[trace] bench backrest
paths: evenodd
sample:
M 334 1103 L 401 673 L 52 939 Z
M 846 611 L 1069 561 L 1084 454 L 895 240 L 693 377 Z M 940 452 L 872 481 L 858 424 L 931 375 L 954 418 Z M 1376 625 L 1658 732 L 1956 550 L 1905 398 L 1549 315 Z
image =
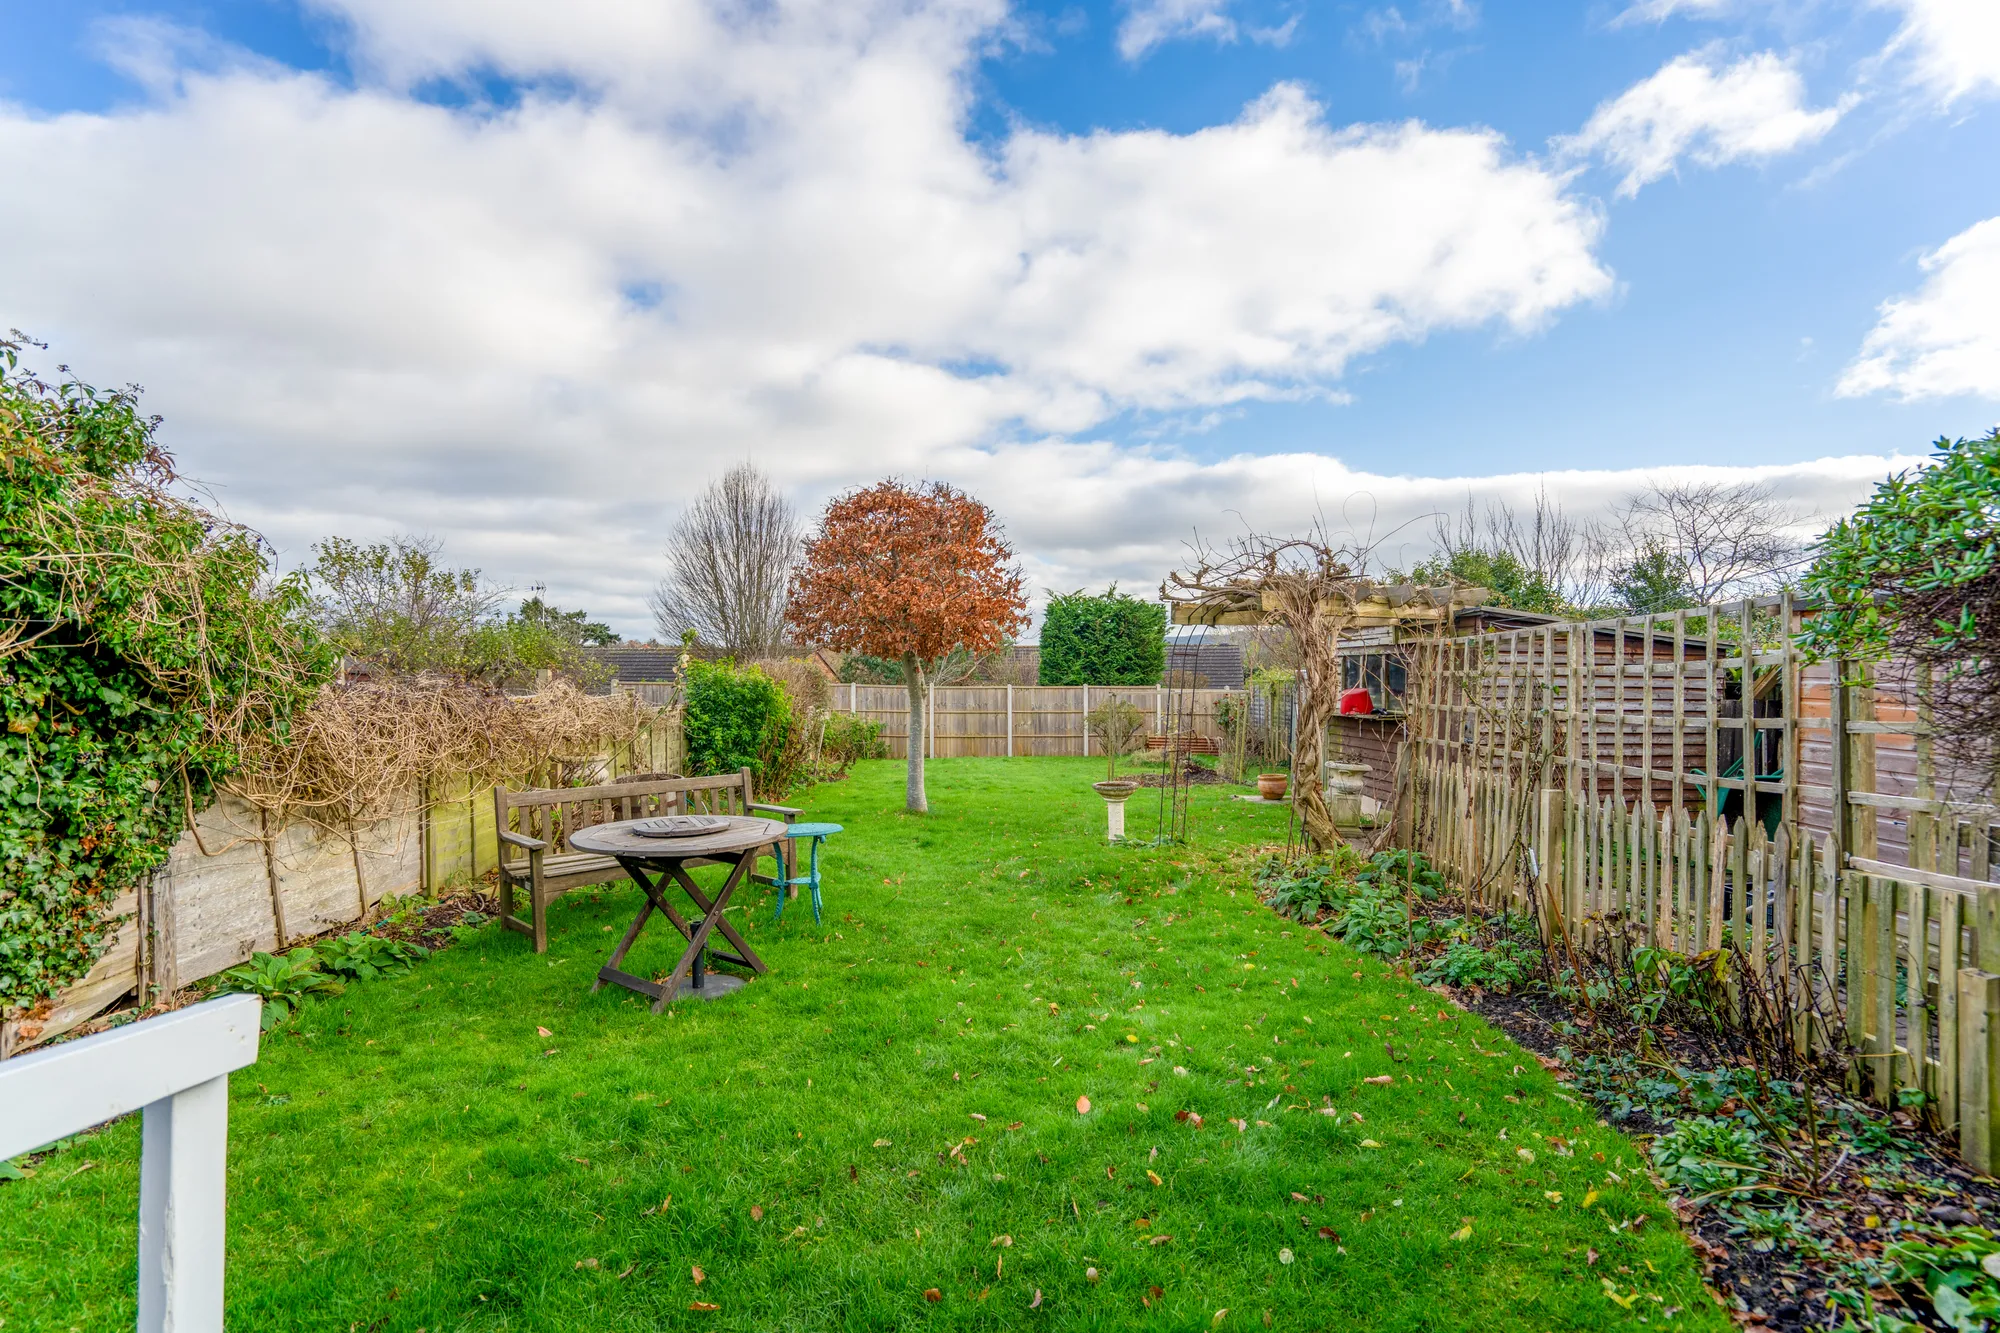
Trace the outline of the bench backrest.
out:
M 568 851 L 567 838 L 572 831 L 605 823 L 679 813 L 726 815 L 745 815 L 754 799 L 751 770 L 746 767 L 734 773 L 699 777 L 656 778 L 634 782 L 622 781 L 587 787 L 511 791 L 497 785 L 494 791 L 496 827 L 546 841 L 550 855 Z M 526 854 L 502 844 L 502 856 L 513 861 Z

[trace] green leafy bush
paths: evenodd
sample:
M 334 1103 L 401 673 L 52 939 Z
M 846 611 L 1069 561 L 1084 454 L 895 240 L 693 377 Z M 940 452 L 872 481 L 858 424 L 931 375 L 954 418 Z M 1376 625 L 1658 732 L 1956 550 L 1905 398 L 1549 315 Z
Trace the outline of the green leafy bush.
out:
M 0 711 L 7 725 L 0 732 L 0 1015 L 29 1010 L 86 974 L 101 954 L 115 925 L 109 906 L 165 860 L 190 806 L 200 806 L 256 740 L 282 738 L 332 670 L 333 659 L 311 623 L 304 585 L 296 576 L 273 580 L 273 561 L 261 539 L 180 495 L 170 457 L 155 442 L 158 419 L 141 416 L 135 391 L 101 392 L 73 378 L 52 386 L 19 367 L 24 344 L 0 339 L 0 645 Z
M 261 1027 L 267 1030 L 276 1027 L 302 1005 L 307 995 L 337 995 L 345 988 L 340 980 L 320 969 L 318 956 L 313 948 L 302 947 L 281 955 L 256 952 L 249 961 L 220 973 L 218 990 L 223 993 L 253 993 L 264 999 Z
M 1165 642 L 1166 613 L 1164 606 L 1119 593 L 1114 583 L 1102 595 L 1090 595 L 1081 590 L 1051 597 L 1040 636 L 1039 683 L 1043 685 L 1158 685 L 1163 678 L 1166 657 Z
M 821 781 L 835 780 L 845 775 L 855 763 L 865 759 L 887 759 L 888 747 L 882 736 L 882 724 L 851 714 L 832 714 L 827 718 L 821 744 L 821 769 L 818 776 Z
M 683 727 L 689 768 L 693 774 L 721 774 L 749 767 L 762 788 L 773 755 L 783 751 L 792 719 L 792 708 L 783 686 L 757 665 L 738 666 L 731 661 L 707 662 L 690 658 L 685 666 Z
M 391 939 L 362 932 L 351 933 L 320 942 L 316 947 L 320 965 L 329 973 L 358 980 L 371 980 L 377 977 L 405 973 L 417 962 L 429 956 L 430 950 L 413 942 Z
M 2000 726 L 2000 547 L 2000 427 L 1981 438 L 1936 441 L 1930 465 L 1889 476 L 1851 517 L 1836 522 L 1815 545 L 1815 561 L 1803 579 L 1806 591 L 1831 605 L 1805 623 L 1801 643 L 1815 656 L 1866 660 L 1897 652 L 1939 672 L 1932 711 L 1941 744 L 1953 752 L 1990 761 L 1989 741 Z
M 1269 857 L 1255 870 L 1254 879 L 1265 901 L 1280 914 L 1297 920 L 1316 921 L 1324 910 L 1335 908 L 1353 894 L 1356 876 L 1369 864 L 1344 843 L 1326 854 L 1289 860 L 1276 856 Z

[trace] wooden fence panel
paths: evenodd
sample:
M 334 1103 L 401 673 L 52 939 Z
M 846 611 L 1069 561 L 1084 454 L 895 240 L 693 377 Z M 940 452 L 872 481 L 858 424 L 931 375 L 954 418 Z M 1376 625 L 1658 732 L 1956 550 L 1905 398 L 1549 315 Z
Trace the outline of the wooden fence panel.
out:
M 1088 713 L 1110 699 L 1120 699 L 1138 708 L 1147 719 L 1146 734 L 1190 733 L 1221 741 L 1225 735 L 1216 720 L 1217 702 L 1243 692 L 1217 689 L 1180 690 L 1149 686 L 935 686 L 926 712 L 928 757 L 1035 757 L 1088 756 L 1099 751 L 1085 724 Z M 878 723 L 891 758 L 906 758 L 909 730 L 907 691 L 902 685 L 839 684 L 833 687 L 833 708 Z

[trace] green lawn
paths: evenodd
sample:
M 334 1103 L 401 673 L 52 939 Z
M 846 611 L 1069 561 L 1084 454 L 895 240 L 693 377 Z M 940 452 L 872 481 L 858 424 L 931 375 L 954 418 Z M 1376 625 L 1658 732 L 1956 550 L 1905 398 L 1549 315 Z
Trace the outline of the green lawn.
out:
M 828 920 L 816 929 L 802 899 L 776 928 L 754 898 L 736 916 L 773 970 L 737 995 L 652 1016 L 637 996 L 588 984 L 638 902 L 631 888 L 578 893 L 555 907 L 550 954 L 488 926 L 401 978 L 353 986 L 266 1038 L 261 1062 L 232 1079 L 229 1281 L 231 1329 L 562 1329 L 1221 1328 L 1454 1330 L 1725 1326 L 1633 1146 L 1566 1097 L 1535 1061 L 1477 1019 L 1256 904 L 1245 879 L 1252 845 L 1283 837 L 1283 811 L 1196 789 L 1191 847 L 1107 846 L 1095 760 L 945 760 L 930 765 L 931 816 L 901 813 L 901 765 L 883 761 L 801 798 L 809 817 L 844 823 L 826 858 Z M 131 1119 L 44 1159 L 33 1179 L 0 1185 L 0 1330 L 130 1326 L 138 1131 Z M 659 921 L 627 965 L 640 973 L 670 967 L 676 936 Z M 1157 797 L 1144 792 L 1127 808 L 1134 837 L 1151 836 Z

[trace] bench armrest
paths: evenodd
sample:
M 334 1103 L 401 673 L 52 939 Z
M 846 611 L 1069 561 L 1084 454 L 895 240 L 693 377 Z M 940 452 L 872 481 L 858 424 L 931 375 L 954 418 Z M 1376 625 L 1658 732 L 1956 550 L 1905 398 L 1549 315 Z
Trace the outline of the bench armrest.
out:
M 752 803 L 746 808 L 751 811 L 761 811 L 783 816 L 786 822 L 794 822 L 802 812 L 802 808 L 788 807 L 773 804 L 757 803 Z
M 500 830 L 498 836 L 502 843 L 520 847 L 533 852 L 546 851 L 547 842 L 507 830 Z

